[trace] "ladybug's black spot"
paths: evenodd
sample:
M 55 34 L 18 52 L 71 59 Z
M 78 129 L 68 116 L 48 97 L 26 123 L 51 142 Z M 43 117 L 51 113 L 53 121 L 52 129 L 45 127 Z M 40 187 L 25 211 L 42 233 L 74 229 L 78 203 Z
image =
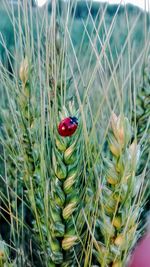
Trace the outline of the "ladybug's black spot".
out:
M 72 125 L 73 124 L 77 124 L 78 126 L 78 119 L 75 117 L 69 117 L 71 120 Z

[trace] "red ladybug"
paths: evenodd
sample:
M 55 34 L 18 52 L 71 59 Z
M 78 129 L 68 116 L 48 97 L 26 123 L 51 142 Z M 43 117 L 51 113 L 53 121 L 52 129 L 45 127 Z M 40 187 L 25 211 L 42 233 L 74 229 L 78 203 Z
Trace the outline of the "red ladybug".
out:
M 68 117 L 64 119 L 60 122 L 60 123 L 58 127 L 58 132 L 61 136 L 65 137 L 73 135 L 76 130 L 78 126 L 78 119 L 75 117 Z

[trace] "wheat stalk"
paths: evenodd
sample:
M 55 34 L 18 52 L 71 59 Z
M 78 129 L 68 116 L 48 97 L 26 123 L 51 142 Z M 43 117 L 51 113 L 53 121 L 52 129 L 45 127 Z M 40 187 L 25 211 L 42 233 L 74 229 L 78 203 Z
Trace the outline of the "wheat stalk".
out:
M 19 73 L 20 80 L 17 84 L 18 88 L 15 88 L 15 99 L 12 98 L 13 115 L 4 111 L 4 117 L 3 115 L 4 123 L 3 125 L 4 133 L 1 139 L 3 144 L 6 155 L 7 167 L 8 185 L 15 193 L 16 180 L 18 181 L 17 196 L 13 193 L 11 194 L 9 199 L 11 212 L 16 213 L 19 221 L 19 226 L 17 226 L 17 230 L 12 228 L 14 233 L 14 239 L 16 234 L 19 235 L 19 228 L 24 229 L 25 225 L 21 220 L 23 215 L 18 212 L 18 207 L 17 203 L 18 199 L 22 200 L 20 204 L 20 208 L 27 208 L 27 203 L 32 206 L 30 208 L 30 213 L 34 215 L 35 222 L 33 227 L 36 234 L 35 240 L 39 240 L 39 244 L 44 247 L 45 244 L 43 240 L 42 224 L 43 202 L 42 194 L 43 190 L 41 184 L 40 157 L 40 146 L 37 142 L 39 138 L 39 123 L 40 119 L 38 109 L 39 108 L 35 108 L 35 96 L 32 91 L 33 87 L 31 81 L 32 74 L 31 63 L 26 56 L 21 63 Z M 17 221 L 12 216 L 11 221 L 12 225 L 16 228 Z M 23 200 L 22 198 L 22 194 L 24 194 Z M 12 89 L 14 84 L 12 82 Z M 24 204 L 24 198 L 26 202 Z
M 63 266 L 69 266 L 66 261 L 70 262 L 70 257 L 67 251 L 71 251 L 72 249 L 78 241 L 78 236 L 76 230 L 78 227 L 76 222 L 79 214 L 80 208 L 79 209 L 82 199 L 82 193 L 79 187 L 82 182 L 81 166 L 82 162 L 83 153 L 81 133 L 81 125 L 80 125 L 74 135 L 70 137 L 64 138 L 59 135 L 56 128 L 54 136 L 54 144 L 52 148 L 52 155 L 53 176 L 51 184 L 50 212 L 51 216 L 52 239 L 53 239 L 54 244 L 53 248 L 50 243 L 52 251 L 52 258 L 53 262 L 58 263 L 63 263 L 62 267 Z M 63 111 L 59 116 L 59 120 L 70 115 L 75 115 L 74 109 L 70 104 L 70 108 L 68 111 L 65 107 Z M 59 242 L 59 246 L 55 245 Z
M 111 151 L 111 159 L 104 159 L 104 165 L 105 181 L 103 185 L 100 201 L 101 216 L 99 220 L 99 228 L 101 232 L 102 238 L 100 246 L 100 251 L 96 255 L 101 266 L 110 266 L 117 267 L 124 266 L 128 252 L 134 244 L 135 236 L 138 224 L 138 217 L 140 213 L 140 206 L 138 205 L 137 194 L 140 191 L 139 186 L 136 190 L 137 181 L 139 183 L 138 179 L 135 175 L 136 170 L 139 157 L 139 148 L 135 140 L 131 145 L 131 128 L 128 119 L 122 115 L 118 117 L 113 113 L 111 120 L 111 125 L 108 137 L 109 150 Z

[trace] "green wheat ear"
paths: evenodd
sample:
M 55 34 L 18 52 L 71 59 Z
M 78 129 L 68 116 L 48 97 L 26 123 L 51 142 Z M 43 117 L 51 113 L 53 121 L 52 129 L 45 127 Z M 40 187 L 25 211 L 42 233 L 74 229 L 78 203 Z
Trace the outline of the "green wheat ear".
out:
M 29 90 L 30 92 L 29 85 L 29 63 L 27 58 L 24 58 L 20 66 L 19 75 L 22 84 L 18 84 L 19 90 L 15 95 L 16 99 L 12 97 L 11 101 L 12 103 L 11 108 L 2 112 L 3 126 L 3 130 L 2 141 L 6 155 L 7 169 L 9 180 L 9 187 L 14 188 L 14 182 L 18 177 L 21 192 L 22 188 L 22 183 L 20 180 L 20 176 L 26 179 L 27 175 L 27 169 L 32 169 L 32 164 L 33 160 L 31 157 L 31 151 L 28 131 L 27 133 L 28 126 L 31 122 L 29 112 Z M 17 91 L 16 86 L 11 80 L 11 89 Z M 26 171 L 22 172 L 22 165 L 25 165 L 26 162 Z M 24 152 L 20 149 L 23 144 Z
M 59 243 L 59 249 L 56 254 L 50 243 L 50 245 L 53 256 L 52 257 L 52 261 L 57 264 L 58 254 L 60 258 L 60 263 L 66 264 L 70 261 L 71 253 L 69 258 L 67 255 L 67 260 L 65 254 L 69 255 L 68 252 L 71 251 L 78 241 L 78 235 L 76 231 L 77 225 L 77 220 L 80 210 L 80 204 L 82 201 L 82 195 L 81 191 L 80 186 L 82 179 L 83 150 L 82 135 L 82 125 L 79 119 L 79 125 L 76 131 L 72 136 L 64 138 L 59 135 L 57 129 L 57 124 L 54 133 L 54 141 L 52 151 L 52 159 L 53 173 L 51 181 L 50 213 L 51 221 L 51 235 L 54 242 Z M 65 107 L 59 115 L 58 122 L 63 118 L 73 115 L 76 115 L 71 104 L 67 111 Z
M 28 59 L 29 58 L 25 57 L 22 62 L 20 66 L 19 74 L 22 84 L 21 82 L 21 87 L 18 96 L 18 107 L 20 112 L 20 116 L 18 120 L 19 121 L 20 135 L 20 140 L 22 148 L 22 155 L 24 163 L 23 174 L 23 179 L 28 190 L 29 189 L 30 191 L 30 179 L 32 179 L 32 182 L 34 186 L 38 180 L 38 176 L 40 175 L 39 170 L 39 153 L 40 149 L 38 144 L 35 143 L 37 136 L 37 134 L 38 124 L 40 120 L 40 116 L 32 109 L 33 103 L 32 104 L 33 98 L 31 80 L 32 73 L 31 68 L 31 64 Z M 30 192 L 29 195 L 30 197 Z
M 111 120 L 111 125 L 108 137 L 109 150 L 111 151 L 111 158 L 104 159 L 104 182 L 100 199 L 100 204 L 101 216 L 98 223 L 102 237 L 102 241 L 100 247 L 101 252 L 97 252 L 96 256 L 101 266 L 106 266 L 110 265 L 114 267 L 124 266 L 128 251 L 132 246 L 135 239 L 135 235 L 137 227 L 137 222 L 140 211 L 140 207 L 136 204 L 136 194 L 135 190 L 138 178 L 135 176 L 139 155 L 139 148 L 135 140 L 131 145 L 131 128 L 128 119 L 122 115 L 118 117 L 113 113 Z

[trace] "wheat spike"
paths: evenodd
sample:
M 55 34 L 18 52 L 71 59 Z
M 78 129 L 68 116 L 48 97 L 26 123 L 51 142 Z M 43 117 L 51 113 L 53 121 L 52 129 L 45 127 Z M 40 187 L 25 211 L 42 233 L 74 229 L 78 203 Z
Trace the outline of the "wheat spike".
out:
M 128 119 L 122 115 L 118 117 L 114 113 L 111 118 L 111 125 L 108 137 L 109 148 L 111 152 L 111 159 L 104 159 L 104 165 L 105 181 L 100 199 L 101 214 L 100 223 L 99 222 L 103 243 L 103 248 L 97 257 L 102 267 L 103 266 L 123 266 L 126 259 L 126 255 L 133 245 L 137 226 L 138 215 L 140 214 L 140 207 L 132 208 L 136 197 L 134 188 L 137 182 L 137 178 L 135 174 L 139 157 L 139 148 L 135 140 L 131 145 L 131 128 Z
M 79 187 L 81 179 L 81 162 L 82 158 L 81 133 L 81 127 L 79 127 L 73 136 L 65 138 L 61 137 L 58 133 L 56 128 L 55 137 L 55 142 L 53 148 L 53 156 L 52 160 L 54 176 L 51 183 L 51 194 L 52 196 L 50 204 L 51 214 L 52 222 L 51 220 L 52 228 L 54 224 L 55 230 L 52 234 L 53 238 L 61 243 L 59 253 L 63 254 L 62 261 L 64 265 L 65 259 L 65 251 L 71 250 L 71 249 L 78 241 L 78 237 L 75 228 L 76 221 L 80 210 L 79 205 L 81 201 L 81 193 Z M 71 111 L 64 109 L 65 116 L 68 117 Z M 63 116 L 63 114 L 60 114 L 60 120 Z M 68 257 L 67 261 L 70 259 Z M 54 260 L 55 264 L 57 262 Z

